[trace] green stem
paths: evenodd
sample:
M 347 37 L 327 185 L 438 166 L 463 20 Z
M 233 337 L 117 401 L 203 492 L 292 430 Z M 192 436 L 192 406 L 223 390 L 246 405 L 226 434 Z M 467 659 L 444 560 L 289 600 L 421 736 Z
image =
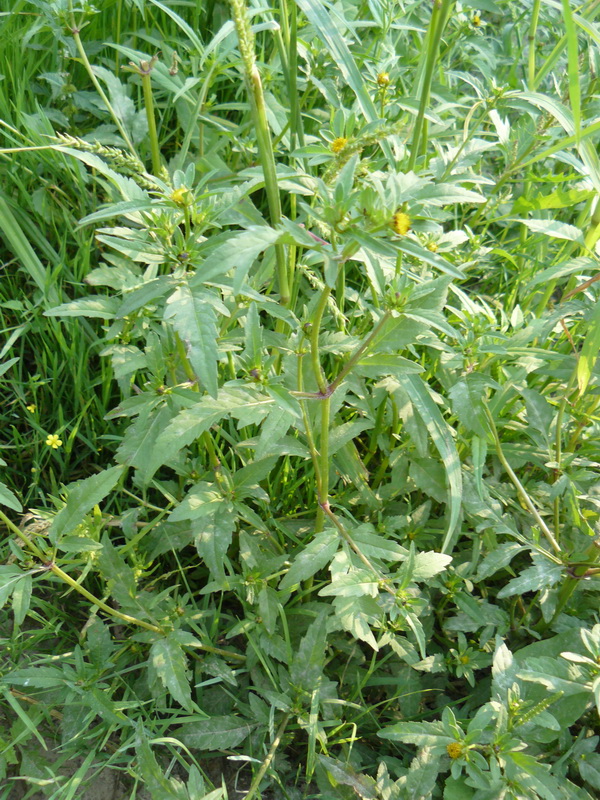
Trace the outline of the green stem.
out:
M 276 752 L 280 744 L 287 726 L 292 715 L 291 712 L 287 712 L 283 718 L 278 728 L 268 753 L 256 775 L 247 794 L 245 796 L 244 800 L 251 800 L 256 794 L 263 778 L 272 762 Z
M 47 562 L 49 559 L 48 555 L 43 551 L 38 548 L 36 544 L 32 541 L 26 533 L 22 531 L 0 510 L 0 519 L 28 548 L 41 562 Z
M 159 145 L 156 126 L 151 80 L 151 68 L 141 72 L 141 79 L 143 90 L 145 107 L 148 124 L 148 130 L 151 149 L 153 174 L 158 177 L 162 170 Z
M 536 508 L 531 499 L 507 460 L 504 454 L 496 426 L 492 415 L 486 403 L 484 401 L 483 408 L 489 423 L 496 447 L 497 454 L 504 468 L 522 500 L 536 521 L 540 529 L 557 555 L 561 555 L 561 549 L 553 534 L 548 527 Z
M 69 7 L 71 26 L 71 32 L 82 62 L 96 90 L 103 101 L 113 120 L 122 137 L 130 151 L 135 157 L 140 159 L 131 140 L 115 111 L 109 99 L 100 84 L 94 73 L 82 43 L 80 36 L 80 28 L 77 27 L 73 11 L 72 0 L 69 0 Z
M 427 35 L 427 50 L 424 75 L 420 89 L 420 97 L 419 106 L 414 126 L 408 165 L 408 171 L 413 170 L 416 164 L 417 158 L 421 148 L 421 139 L 425 114 L 429 101 L 432 80 L 442 34 L 451 6 L 451 0 L 435 0 Z
M 321 402 L 321 425 L 319 441 L 320 483 L 320 487 L 318 487 L 318 495 L 319 507 L 317 513 L 315 532 L 318 533 L 322 531 L 324 526 L 324 513 L 323 509 L 328 506 L 329 484 L 329 473 L 330 469 L 329 458 L 330 411 L 331 401 L 329 396 Z
M 536 67 L 535 54 L 535 42 L 536 34 L 539 18 L 541 4 L 541 0 L 534 0 L 532 8 L 530 26 L 528 36 L 529 47 L 528 58 L 528 86 L 533 90 L 535 83 L 535 71 Z
M 266 107 L 260 74 L 256 64 L 254 46 L 254 37 L 250 25 L 246 6 L 243 0 L 230 0 L 244 69 L 244 75 L 252 114 L 256 130 L 258 150 L 264 177 L 271 224 L 275 226 L 279 223 L 282 213 L 275 161 L 266 111 Z M 290 301 L 290 286 L 284 246 L 280 244 L 275 244 L 279 292 L 282 305 L 287 306 Z
M 134 624 L 161 635 L 165 635 L 165 631 L 160 627 L 123 613 L 109 606 L 101 600 L 92 594 L 56 565 L 53 562 L 50 571 L 93 604 L 110 615 L 126 622 L 130 624 Z
M 351 356 L 343 368 L 329 385 L 328 390 L 331 394 L 334 392 L 364 354 L 369 348 L 373 341 L 389 319 L 391 312 L 387 310 L 373 328 L 371 332 L 365 339 L 355 352 Z
M 325 286 L 321 293 L 312 323 L 310 339 L 311 351 L 311 362 L 314 376 L 320 393 L 324 396 L 327 394 L 328 388 L 326 377 L 320 362 L 319 343 L 320 328 L 322 317 L 332 290 L 331 287 Z
M 570 393 L 577 379 L 577 370 L 574 370 L 568 383 L 566 389 L 558 409 L 556 420 L 555 443 L 555 455 L 554 459 L 556 464 L 554 482 L 556 482 L 559 478 L 561 468 L 562 452 L 563 418 Z M 560 499 L 557 495 L 554 500 L 553 508 L 554 514 L 554 529 L 558 540 L 560 529 Z

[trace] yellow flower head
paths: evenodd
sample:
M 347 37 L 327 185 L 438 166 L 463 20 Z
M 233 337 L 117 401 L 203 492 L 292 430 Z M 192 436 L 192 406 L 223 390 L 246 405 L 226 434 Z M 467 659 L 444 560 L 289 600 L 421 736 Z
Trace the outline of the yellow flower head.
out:
M 480 27 L 481 25 L 481 20 L 480 15 L 476 14 L 472 17 L 471 21 L 473 26 L 476 27 Z
M 57 434 L 49 434 L 45 442 L 46 445 L 54 449 L 57 449 L 61 447 L 63 443 Z
M 463 750 L 461 744 L 457 742 L 452 742 L 445 747 L 450 758 L 455 759 L 459 758 L 462 754 Z
M 411 219 L 405 212 L 397 211 L 392 218 L 392 227 L 395 233 L 399 235 L 406 235 L 410 231 L 411 225 Z
M 341 137 L 337 137 L 331 144 L 331 151 L 336 154 L 342 151 L 347 144 L 348 141 L 347 138 Z
M 181 187 L 176 189 L 171 193 L 170 198 L 174 203 L 181 206 L 186 205 L 186 197 L 189 190 L 185 187 Z
M 390 83 L 390 76 L 388 72 L 379 72 L 376 79 L 379 87 L 387 87 Z
M 36 406 L 35 404 L 31 404 L 27 406 L 26 407 L 26 408 L 30 413 L 34 413 L 36 410 Z
M 437 243 L 432 241 L 427 245 L 427 249 L 431 252 L 435 253 L 438 251 L 438 247 Z

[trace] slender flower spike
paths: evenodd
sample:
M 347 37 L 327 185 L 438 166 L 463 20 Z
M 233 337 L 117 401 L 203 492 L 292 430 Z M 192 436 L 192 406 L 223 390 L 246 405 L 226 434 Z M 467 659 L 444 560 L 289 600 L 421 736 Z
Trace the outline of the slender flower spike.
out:
M 45 444 L 53 449 L 57 449 L 61 447 L 63 443 L 57 434 L 49 434 L 46 440 Z
M 401 236 L 406 235 L 410 231 L 411 225 L 410 217 L 405 212 L 398 211 L 393 215 L 392 222 L 392 227 L 395 233 Z
M 29 412 L 33 414 L 36 410 L 36 406 L 35 404 L 31 404 L 27 406 L 26 407 L 26 408 Z
M 342 151 L 347 144 L 347 139 L 343 137 L 337 137 L 331 144 L 331 149 L 333 153 L 337 154 Z
M 376 80 L 379 87 L 387 87 L 390 83 L 390 76 L 388 72 L 380 72 L 377 76 Z

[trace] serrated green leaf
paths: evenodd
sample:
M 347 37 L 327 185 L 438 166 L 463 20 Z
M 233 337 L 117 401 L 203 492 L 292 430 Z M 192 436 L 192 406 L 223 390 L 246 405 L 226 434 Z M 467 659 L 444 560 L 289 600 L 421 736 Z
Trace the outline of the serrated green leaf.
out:
M 184 498 L 174 510 L 169 514 L 168 522 L 176 522 L 184 520 L 194 520 L 212 516 L 227 502 L 218 488 L 214 484 L 202 481 L 191 488 Z
M 255 396 L 243 391 L 230 392 L 225 390 L 220 392 L 216 400 L 209 396 L 201 398 L 199 402 L 177 414 L 163 429 L 158 436 L 145 460 L 145 476 L 148 480 L 161 465 L 166 463 L 182 448 L 190 444 L 217 422 L 234 409 L 248 409 L 257 405 Z M 261 402 L 270 404 L 273 402 L 269 398 Z
M 395 375 L 399 373 L 412 373 L 417 374 L 423 372 L 423 367 L 417 363 L 396 354 L 377 353 L 360 359 L 357 363 L 353 371 L 356 373 L 365 377 L 376 378 L 385 375 Z
M 206 390 L 213 398 L 217 398 L 218 388 L 218 347 L 217 342 L 218 336 L 215 310 L 202 293 L 192 292 L 188 284 L 183 284 L 168 299 L 163 318 L 172 321 L 173 326 L 186 346 L 187 356 L 195 373 Z
M 245 740 L 252 730 L 251 724 L 242 718 L 231 715 L 224 715 L 187 723 L 176 729 L 173 734 L 184 744 L 188 747 L 204 751 L 226 750 L 235 748 Z
M 563 567 L 548 561 L 528 568 L 522 571 L 519 575 L 508 582 L 498 593 L 498 598 L 504 598 L 516 595 L 521 595 L 527 592 L 540 590 L 540 589 L 553 586 L 560 581 L 562 577 Z
M 117 450 L 115 458 L 120 463 L 135 467 L 143 484 L 147 485 L 158 467 L 169 459 L 165 455 L 165 459 L 158 464 L 152 459 L 157 450 L 157 441 L 168 426 L 172 418 L 172 411 L 164 405 L 158 410 L 149 405 L 143 408 L 137 419 L 126 431 L 124 438 Z
M 163 297 L 176 285 L 173 276 L 169 275 L 162 275 L 149 281 L 134 289 L 127 291 L 124 295 L 123 299 L 116 312 L 116 317 L 120 319 L 124 318 L 141 308 L 154 302 Z
M 323 755 L 318 755 L 318 759 L 322 765 L 332 777 L 336 783 L 351 787 L 358 796 L 364 800 L 374 800 L 379 797 L 376 781 L 368 775 L 358 773 L 349 765 L 342 762 Z
M 312 542 L 302 548 L 292 563 L 291 567 L 281 581 L 279 587 L 280 591 L 287 591 L 302 581 L 311 577 L 330 563 L 339 547 L 339 535 L 333 531 L 325 531 L 316 535 Z
M 83 317 L 105 319 L 111 319 L 115 318 L 119 304 L 116 298 L 99 295 L 97 296 L 90 296 L 66 303 L 64 303 L 45 312 L 43 316 L 52 317 Z
M 48 532 L 49 539 L 55 545 L 62 536 L 73 531 L 82 521 L 87 513 L 105 497 L 115 486 L 124 472 L 124 466 L 115 466 L 81 481 L 71 484 L 67 488 L 67 501 L 65 506 L 54 518 Z
M 485 440 L 489 439 L 489 428 L 483 407 L 485 400 L 487 387 L 495 385 L 495 381 L 484 375 L 470 374 L 465 376 L 451 387 L 447 392 L 452 402 L 452 408 L 462 425 L 468 430 Z
M 382 738 L 409 744 L 413 744 L 423 747 L 446 745 L 456 741 L 454 737 L 449 736 L 445 731 L 444 726 L 442 722 L 400 722 L 380 730 L 377 735 Z
M 224 566 L 227 551 L 231 544 L 236 524 L 237 516 L 227 504 L 222 504 L 211 518 L 202 519 L 194 526 L 195 534 L 194 542 L 199 555 L 204 560 L 210 571 L 213 579 L 219 580 L 225 577 Z
M 323 674 L 323 666 L 326 653 L 327 629 L 327 617 L 328 611 L 322 611 L 319 615 L 310 625 L 305 635 L 301 640 L 293 658 L 290 670 L 290 679 L 293 685 L 307 692 L 311 692 L 318 686 L 320 678 Z
M 261 253 L 276 242 L 282 236 L 280 232 L 266 226 L 253 226 L 242 232 L 233 235 L 225 242 L 210 253 L 198 269 L 196 277 L 204 282 L 209 281 L 235 268 L 235 273 L 233 289 L 236 294 L 240 292 L 242 285 L 251 266 Z
M 518 220 L 534 233 L 540 233 L 550 237 L 565 240 L 573 241 L 583 245 L 584 241 L 583 232 L 578 228 L 572 225 L 552 220 L 531 219 L 529 220 Z
M 417 582 L 427 580 L 445 570 L 450 562 L 452 561 L 452 557 L 446 554 L 430 551 L 428 552 L 420 552 L 415 554 L 414 565 L 412 572 L 412 580 Z
M 462 490 L 461 466 L 454 440 L 449 427 L 442 416 L 437 405 L 433 400 L 427 386 L 419 376 L 405 374 L 393 379 L 398 381 L 408 395 L 413 405 L 426 426 L 431 438 L 441 457 L 443 463 L 448 485 L 450 516 L 446 533 L 442 547 L 442 552 L 451 551 L 460 517 Z
M 176 639 L 169 635 L 165 638 L 154 641 L 149 654 L 149 663 L 163 684 L 178 703 L 188 711 L 192 710 L 191 688 L 187 675 L 187 661 L 184 651 Z

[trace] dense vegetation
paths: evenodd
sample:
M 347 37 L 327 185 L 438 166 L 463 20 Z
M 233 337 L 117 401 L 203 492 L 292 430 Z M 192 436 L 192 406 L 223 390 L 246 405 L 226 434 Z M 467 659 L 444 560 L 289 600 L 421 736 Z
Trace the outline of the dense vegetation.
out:
M 1 384 L 0 747 L 0 797 L 78 798 L 95 775 L 118 774 L 123 797 L 192 800 L 238 797 L 392 800 L 590 800 L 600 792 L 600 616 L 599 376 L 600 314 L 599 0 L 480 0 L 476 2 L 377 0 L 99 0 L 96 7 L 73 0 L 6 0 L 0 22 L 3 59 L 0 84 Z

